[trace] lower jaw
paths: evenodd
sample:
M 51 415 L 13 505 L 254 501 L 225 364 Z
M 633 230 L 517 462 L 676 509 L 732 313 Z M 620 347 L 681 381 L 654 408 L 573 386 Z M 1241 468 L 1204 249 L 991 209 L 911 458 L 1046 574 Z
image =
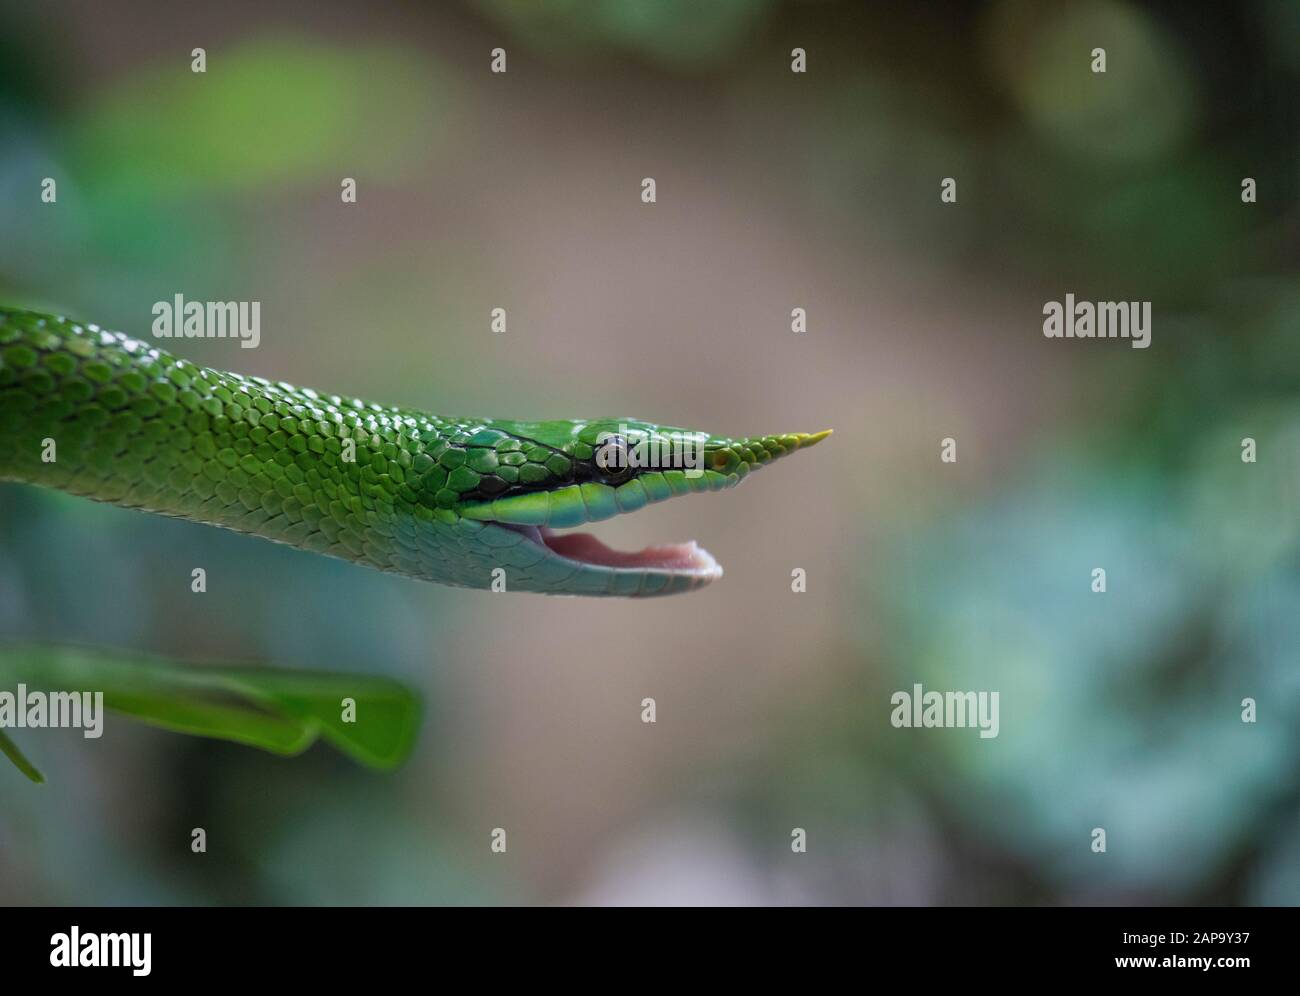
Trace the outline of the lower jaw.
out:
M 722 568 L 713 557 L 693 540 L 682 543 L 652 546 L 633 552 L 614 550 L 590 533 L 576 532 L 558 533 L 546 527 L 512 525 L 498 522 L 501 526 L 521 532 L 532 541 L 547 548 L 556 555 L 579 564 L 610 569 L 661 573 L 696 577 L 702 580 L 712 580 L 722 575 Z

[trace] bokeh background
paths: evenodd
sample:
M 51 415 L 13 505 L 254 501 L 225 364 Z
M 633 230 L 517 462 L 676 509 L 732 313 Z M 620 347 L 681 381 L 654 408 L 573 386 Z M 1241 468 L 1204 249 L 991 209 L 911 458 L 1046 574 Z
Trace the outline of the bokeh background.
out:
M 1300 442 L 1300 212 L 1300 5 L 1118 2 L 846 3 L 763 0 L 489 0 L 474 3 L 0 2 L 0 301 L 58 311 L 145 336 L 157 299 L 261 300 L 262 347 L 189 340 L 178 351 L 214 366 L 440 412 L 541 417 L 626 414 L 737 435 L 836 428 L 834 439 L 723 494 L 672 502 L 599 529 L 617 546 L 698 537 L 728 570 L 701 594 L 635 603 L 493 595 L 422 585 L 236 535 L 9 484 L 0 485 L 0 638 L 76 641 L 174 656 L 372 671 L 418 688 L 427 710 L 415 756 L 392 776 L 362 770 L 322 745 L 292 760 L 110 719 L 102 741 L 63 731 L 26 732 L 21 743 L 50 779 L 39 788 L 0 768 L 0 902 L 29 903 L 1290 903 L 1300 898 L 1300 586 L 1296 456 Z M 1154 345 L 1044 339 L 1041 308 L 1064 296 L 1153 302 Z M 889 694 L 913 686 L 1000 691 L 1001 734 L 891 728 Z M 208 594 L 190 594 L 191 567 L 207 567 Z M 939 440 L 958 439 L 958 463 L 940 464 Z M 508 828 L 508 853 L 489 852 L 491 828 Z M 958 179 L 958 203 L 940 204 L 941 178 Z M 190 828 L 207 829 L 208 854 L 190 853 Z M 1258 464 L 1240 461 L 1241 437 L 1258 439 Z M 790 333 L 791 308 L 807 308 L 809 332 Z M 340 203 L 342 177 L 358 179 L 358 203 Z M 791 828 L 807 829 L 808 854 L 791 854 Z M 488 330 L 493 307 L 508 309 L 508 333 Z M 789 72 L 793 47 L 808 50 L 808 73 Z M 496 46 L 508 50 L 507 74 L 487 71 Z M 1258 204 L 1241 203 L 1241 178 L 1258 181 Z M 1108 593 L 1090 592 L 1094 566 L 1108 569 Z M 57 204 L 39 201 L 44 176 L 58 180 Z M 190 73 L 193 47 L 207 49 L 207 74 Z M 639 721 L 644 696 L 657 699 L 658 723 Z M 657 179 L 658 203 L 640 202 L 644 176 Z M 1259 722 L 1240 722 L 1245 696 L 1258 700 Z M 1088 69 L 1097 46 L 1108 50 L 1105 76 Z M 1107 854 L 1089 848 L 1096 826 L 1108 830 Z M 808 592 L 791 593 L 793 568 L 807 570 Z

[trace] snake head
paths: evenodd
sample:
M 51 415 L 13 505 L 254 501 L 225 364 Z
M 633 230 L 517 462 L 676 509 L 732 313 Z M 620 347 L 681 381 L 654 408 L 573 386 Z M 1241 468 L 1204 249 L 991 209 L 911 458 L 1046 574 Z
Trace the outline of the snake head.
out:
M 723 569 L 709 553 L 692 541 L 627 552 L 615 551 L 587 532 L 558 532 L 611 518 L 676 496 L 732 488 L 759 467 L 825 439 L 831 432 L 731 438 L 624 418 L 540 422 L 490 421 L 464 427 L 463 439 L 427 454 L 435 462 L 423 480 L 423 500 L 444 516 L 456 516 L 459 528 L 471 534 L 479 567 L 500 567 L 506 590 L 529 590 L 563 594 L 648 595 L 688 591 L 720 577 Z M 491 570 L 484 570 L 475 586 L 488 587 Z

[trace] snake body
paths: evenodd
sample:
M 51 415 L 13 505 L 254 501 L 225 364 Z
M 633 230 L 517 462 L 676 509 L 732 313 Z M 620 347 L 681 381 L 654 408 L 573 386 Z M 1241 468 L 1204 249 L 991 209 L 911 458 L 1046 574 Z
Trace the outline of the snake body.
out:
M 525 421 L 452 417 L 380 405 L 197 365 L 144 341 L 89 324 L 27 311 L 0 309 L 0 479 L 45 486 L 106 502 L 219 526 L 407 576 L 456 586 L 565 594 L 639 596 L 692 590 L 721 575 L 715 561 L 692 543 L 620 555 L 591 537 L 553 531 L 622 514 L 670 497 L 731 487 L 760 465 L 819 440 L 829 433 L 728 438 L 631 419 Z M 609 459 L 641 447 L 658 456 L 653 467 Z

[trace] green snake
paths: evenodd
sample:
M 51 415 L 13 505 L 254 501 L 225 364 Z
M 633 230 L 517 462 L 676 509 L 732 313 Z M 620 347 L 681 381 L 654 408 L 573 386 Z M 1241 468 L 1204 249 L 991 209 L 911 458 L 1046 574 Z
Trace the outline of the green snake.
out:
M 22 481 L 124 506 L 215 525 L 406 576 L 462 587 L 572 595 L 647 596 L 695 590 L 722 575 L 716 560 L 692 541 L 622 554 L 588 534 L 559 531 L 616 516 L 677 496 L 731 488 L 759 466 L 826 438 L 824 433 L 729 438 L 624 418 L 536 421 L 442 416 L 331 395 L 255 377 L 205 368 L 124 334 L 50 315 L 0 308 L 0 480 Z

